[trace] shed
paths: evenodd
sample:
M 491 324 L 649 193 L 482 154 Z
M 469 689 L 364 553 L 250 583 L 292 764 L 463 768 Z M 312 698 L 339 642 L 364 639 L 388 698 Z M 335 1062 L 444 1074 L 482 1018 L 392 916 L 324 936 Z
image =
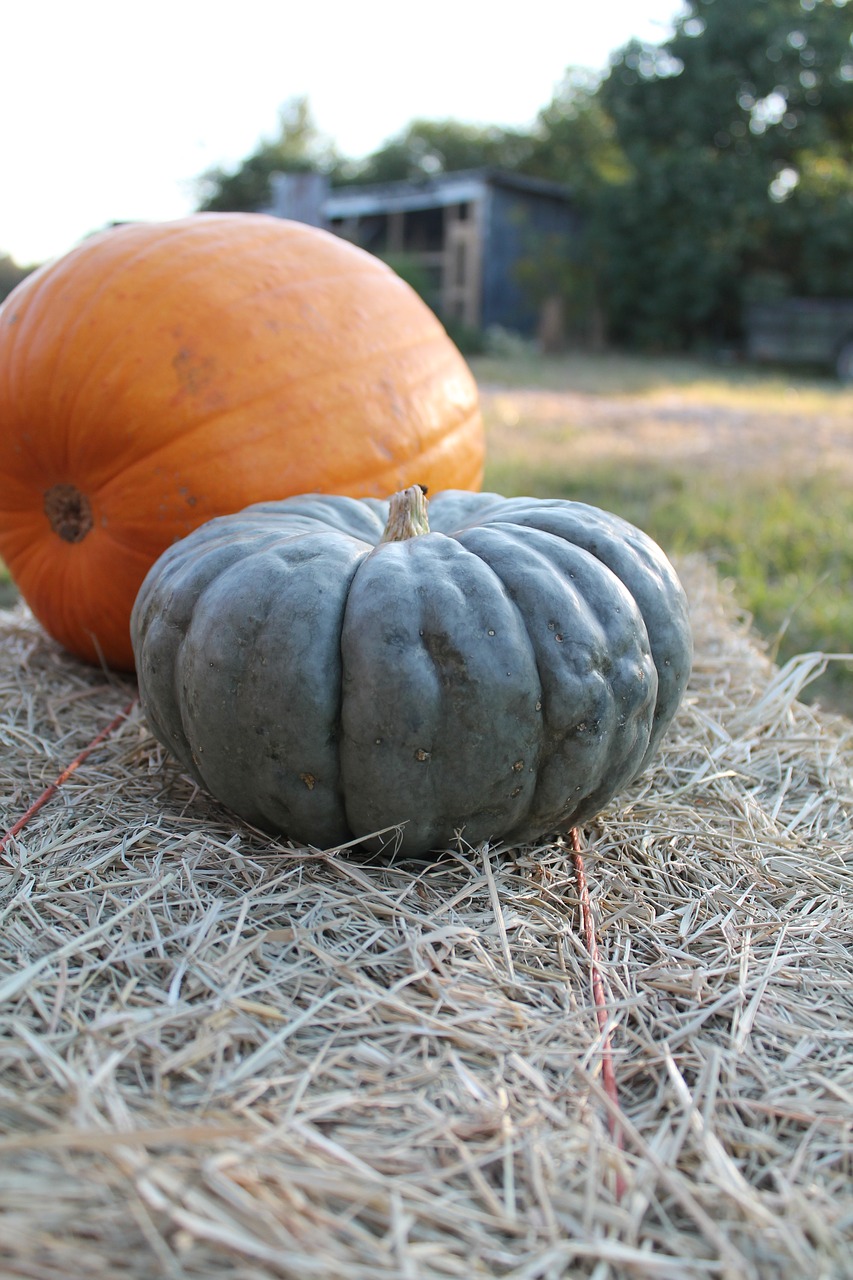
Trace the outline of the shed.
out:
M 446 173 L 421 180 L 329 188 L 315 185 L 316 210 L 309 216 L 304 211 L 304 199 L 294 200 L 293 182 L 301 182 L 300 196 L 304 195 L 304 175 L 276 175 L 271 212 L 291 217 L 298 208 L 300 220 L 315 222 L 384 258 L 410 260 L 427 281 L 426 298 L 443 320 L 481 331 L 495 325 L 527 337 L 539 332 L 550 307 L 547 262 L 568 251 L 578 229 L 578 216 L 570 190 L 561 184 L 495 169 L 480 169 Z

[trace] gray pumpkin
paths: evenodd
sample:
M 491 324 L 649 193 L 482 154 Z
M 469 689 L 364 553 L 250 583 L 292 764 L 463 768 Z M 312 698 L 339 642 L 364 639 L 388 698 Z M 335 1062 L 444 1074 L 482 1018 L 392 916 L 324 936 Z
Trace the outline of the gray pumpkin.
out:
M 675 713 L 690 672 L 692 645 L 684 593 L 671 565 L 652 540 L 622 519 L 584 504 L 456 491 L 439 492 L 428 505 L 416 487 L 388 501 L 312 495 L 256 505 L 204 525 L 166 551 L 147 575 L 132 612 L 131 629 L 142 703 L 152 730 L 204 788 L 251 824 L 321 848 L 380 833 L 369 846 L 392 840 L 408 855 L 445 847 L 455 839 L 529 842 L 586 821 L 642 771 Z

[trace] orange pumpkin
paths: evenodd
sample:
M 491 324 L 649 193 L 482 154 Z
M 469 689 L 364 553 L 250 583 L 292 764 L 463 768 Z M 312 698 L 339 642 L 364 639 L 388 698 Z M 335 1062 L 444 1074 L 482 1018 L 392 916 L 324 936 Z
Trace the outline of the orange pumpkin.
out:
M 165 224 L 129 224 L 100 233 L 26 279 L 0 307 L 0 555 L 41 624 L 68 649 L 87 660 L 132 670 L 129 616 L 142 577 L 167 546 L 211 518 L 260 501 L 309 492 L 381 497 L 417 482 L 436 489 L 481 487 L 484 444 L 476 388 L 468 367 L 431 311 L 403 281 L 377 259 L 329 233 L 294 222 L 253 214 L 201 214 Z

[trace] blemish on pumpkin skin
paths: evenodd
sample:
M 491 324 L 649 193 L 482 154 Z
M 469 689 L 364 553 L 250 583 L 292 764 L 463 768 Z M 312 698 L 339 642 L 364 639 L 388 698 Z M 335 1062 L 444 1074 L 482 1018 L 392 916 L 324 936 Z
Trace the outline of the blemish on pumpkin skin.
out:
M 198 358 L 188 347 L 181 347 L 172 361 L 181 389 L 191 395 L 197 395 L 211 385 L 216 374 L 216 361 L 211 357 Z
M 431 633 L 424 637 L 426 650 L 434 662 L 439 679 L 444 686 L 453 686 L 468 679 L 467 661 L 465 653 L 453 644 L 449 636 L 438 633 Z
M 300 780 L 304 783 L 308 790 L 313 790 L 316 783 L 316 779 L 315 776 L 309 773 L 299 773 Z
M 392 379 L 384 378 L 379 381 L 378 387 L 385 397 L 386 402 L 395 418 L 399 421 L 405 421 L 407 414 L 407 409 L 400 397 L 398 388 Z

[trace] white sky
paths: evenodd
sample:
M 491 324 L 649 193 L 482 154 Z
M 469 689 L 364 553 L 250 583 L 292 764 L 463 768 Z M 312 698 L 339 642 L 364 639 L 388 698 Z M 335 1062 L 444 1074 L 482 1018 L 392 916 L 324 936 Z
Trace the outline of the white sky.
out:
M 234 166 L 277 129 L 279 108 L 290 98 L 307 93 L 315 123 L 350 158 L 366 156 L 416 117 L 528 127 L 570 65 L 604 69 L 610 53 L 634 35 L 657 41 L 667 37 L 681 0 L 231 0 L 150 0 L 134 6 L 126 0 L 19 0 L 3 9 L 0 83 L 0 250 L 24 264 L 64 253 L 86 233 L 119 219 L 166 219 L 190 212 L 195 204 L 194 179 L 212 165 Z

